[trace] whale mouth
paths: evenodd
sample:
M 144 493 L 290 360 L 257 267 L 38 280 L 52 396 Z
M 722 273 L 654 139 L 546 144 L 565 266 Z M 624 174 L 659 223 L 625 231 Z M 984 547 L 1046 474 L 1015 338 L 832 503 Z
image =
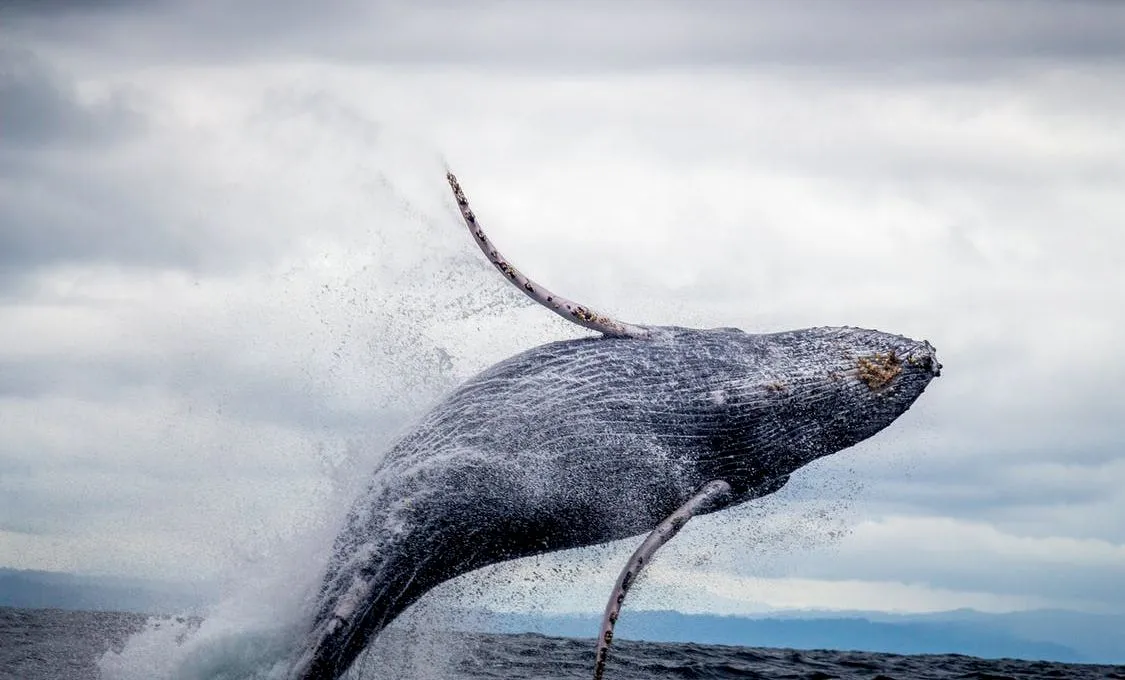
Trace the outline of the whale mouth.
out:
M 906 357 L 906 361 L 911 365 L 919 368 L 929 373 L 931 378 L 940 376 L 943 365 L 937 360 L 935 348 L 927 341 L 921 341 L 915 345 Z

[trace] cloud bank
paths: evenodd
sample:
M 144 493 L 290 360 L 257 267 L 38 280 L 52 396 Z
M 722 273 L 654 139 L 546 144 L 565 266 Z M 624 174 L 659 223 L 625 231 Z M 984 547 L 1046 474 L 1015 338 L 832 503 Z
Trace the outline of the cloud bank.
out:
M 871 442 L 815 465 L 775 500 L 684 532 L 649 580 L 653 600 L 722 611 L 814 607 L 927 611 L 946 604 L 996 610 L 1058 606 L 1121 612 L 1125 500 L 1125 374 L 1117 354 L 1124 309 L 1125 50 L 1125 10 L 1113 3 L 832 3 L 475 3 L 287 4 L 54 2 L 4 6 L 0 67 L 0 565 L 184 579 L 209 578 L 271 558 L 301 534 L 323 536 L 390 438 L 455 382 L 521 348 L 578 333 L 505 289 L 463 233 L 441 177 L 447 162 L 456 169 L 492 237 L 521 268 L 566 295 L 638 322 L 740 327 L 757 332 L 816 325 L 861 325 L 931 339 L 948 369 L 910 414 Z M 568 560 L 581 566 L 570 583 L 613 579 L 618 548 L 479 577 L 506 596 L 499 581 L 527 572 L 525 585 Z M 595 605 L 563 584 L 545 594 L 558 609 Z

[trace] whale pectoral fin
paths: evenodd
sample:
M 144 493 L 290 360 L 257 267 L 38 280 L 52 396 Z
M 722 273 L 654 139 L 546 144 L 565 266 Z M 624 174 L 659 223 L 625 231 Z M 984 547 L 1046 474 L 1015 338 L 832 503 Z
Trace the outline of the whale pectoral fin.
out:
M 451 171 L 447 171 L 446 177 L 462 217 L 479 247 L 492 264 L 509 280 L 530 298 L 572 322 L 611 337 L 630 338 L 649 338 L 652 332 L 648 327 L 616 320 L 578 303 L 553 293 L 526 277 L 499 253 L 485 234 L 458 181 Z
M 634 582 L 641 569 L 648 564 L 657 550 L 675 536 L 692 517 L 704 511 L 730 494 L 731 488 L 726 481 L 716 480 L 707 483 L 693 496 L 658 525 L 646 538 L 631 556 L 618 578 L 605 609 L 597 645 L 594 679 L 601 680 L 604 673 L 609 647 L 612 641 L 614 627 L 620 613 L 625 594 Z

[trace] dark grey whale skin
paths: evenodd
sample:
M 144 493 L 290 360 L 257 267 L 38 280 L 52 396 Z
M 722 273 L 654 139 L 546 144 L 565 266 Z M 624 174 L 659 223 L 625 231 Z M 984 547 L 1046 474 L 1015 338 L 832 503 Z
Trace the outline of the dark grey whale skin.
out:
M 375 635 L 424 593 L 446 580 L 493 563 L 529 555 L 601 543 L 646 533 L 712 479 L 726 480 L 734 490 L 726 507 L 777 491 L 793 471 L 819 457 L 847 448 L 879 432 L 909 408 L 940 369 L 930 344 L 876 331 L 851 328 L 817 328 L 756 336 L 736 329 L 702 330 L 655 326 L 649 339 L 598 337 L 549 343 L 510 357 L 470 379 L 429 412 L 381 461 L 366 492 L 356 501 L 336 542 L 307 644 L 290 678 L 338 678 Z

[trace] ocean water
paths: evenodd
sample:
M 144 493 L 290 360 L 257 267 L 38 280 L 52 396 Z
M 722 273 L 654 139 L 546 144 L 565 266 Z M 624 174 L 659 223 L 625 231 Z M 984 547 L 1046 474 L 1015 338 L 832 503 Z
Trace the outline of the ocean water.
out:
M 612 680 L 648 680 L 653 678 L 839 680 L 897 680 L 964 679 L 993 680 L 1055 678 L 1125 680 L 1125 666 L 1099 666 L 1011 660 L 988 660 L 958 655 L 903 655 L 831 651 L 806 651 L 691 644 L 650 643 L 616 640 L 605 677 Z M 392 630 L 359 662 L 348 680 L 422 678 L 429 680 L 547 680 L 592 678 L 593 641 L 546 637 L 538 635 L 497 635 L 462 633 L 420 633 L 408 630 Z M 91 680 L 104 677 L 103 669 L 141 632 L 166 631 L 176 639 L 186 639 L 201 622 L 182 618 L 152 619 L 138 614 L 0 608 L 0 680 Z M 202 677 L 238 679 L 239 655 L 228 648 L 215 651 L 214 662 Z M 152 680 L 163 677 L 160 655 L 149 659 Z M 244 653 L 260 652 L 260 642 L 247 641 Z

